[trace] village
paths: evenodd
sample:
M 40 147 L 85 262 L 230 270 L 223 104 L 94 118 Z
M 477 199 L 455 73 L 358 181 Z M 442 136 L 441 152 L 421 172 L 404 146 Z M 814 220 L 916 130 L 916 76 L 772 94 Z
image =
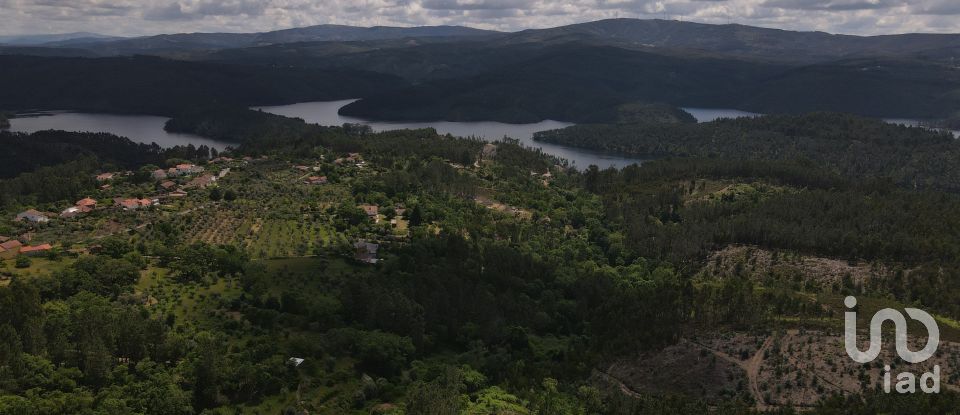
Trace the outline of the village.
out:
M 70 205 L 37 205 L 11 214 L 8 224 L 0 229 L 0 285 L 19 269 L 44 273 L 45 264 L 98 251 L 103 238 L 122 235 L 137 240 L 150 240 L 154 235 L 154 225 L 162 222 L 177 223 L 187 241 L 234 245 L 248 249 L 255 258 L 305 257 L 314 255 L 317 249 L 330 249 L 337 246 L 357 263 L 371 265 L 378 263 L 382 243 L 401 243 L 407 236 L 409 214 L 404 200 L 391 201 L 381 195 L 358 201 L 351 193 L 351 184 L 376 177 L 381 173 L 366 162 L 358 152 L 337 157 L 322 155 L 304 160 L 275 160 L 266 156 L 237 158 L 221 156 L 199 163 L 179 162 L 164 168 L 145 166 L 138 171 L 115 171 L 98 173 L 94 178 L 97 187 Z M 310 193 L 312 202 L 289 198 L 290 193 Z M 349 208 L 357 213 L 343 212 Z

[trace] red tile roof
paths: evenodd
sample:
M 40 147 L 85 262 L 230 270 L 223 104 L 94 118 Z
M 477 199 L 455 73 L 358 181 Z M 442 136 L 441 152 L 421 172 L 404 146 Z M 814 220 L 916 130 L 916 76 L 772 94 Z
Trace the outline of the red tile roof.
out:
M 22 243 L 18 240 L 13 239 L 15 240 L 11 240 L 1 243 L 0 242 L 0 247 L 7 250 L 18 248 L 22 246 Z
M 52 249 L 52 247 L 49 243 L 36 246 L 25 246 L 20 249 L 20 253 L 25 254 L 33 252 L 37 252 L 46 251 Z

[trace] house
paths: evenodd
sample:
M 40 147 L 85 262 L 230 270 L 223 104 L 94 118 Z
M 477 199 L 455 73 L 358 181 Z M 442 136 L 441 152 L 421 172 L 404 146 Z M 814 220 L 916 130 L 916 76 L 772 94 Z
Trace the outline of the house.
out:
M 221 156 L 213 159 L 209 161 L 211 162 L 209 163 L 231 162 L 233 161 L 233 159 L 229 157 L 225 157 Z
M 202 172 L 205 170 L 203 167 L 192 164 L 179 164 L 174 168 L 178 171 L 180 175 L 197 174 Z
M 303 165 L 294 166 L 295 169 L 306 172 L 306 171 L 310 171 L 310 167 Z
M 231 169 L 229 168 L 223 168 L 219 173 L 217 177 L 221 179 L 225 177 L 226 175 L 230 173 Z
M 360 205 L 359 207 L 363 210 L 366 215 L 376 223 L 379 223 L 380 219 L 379 214 L 379 207 L 376 205 Z
M 169 168 L 167 171 L 167 177 L 172 177 L 195 174 L 201 173 L 205 170 L 203 167 L 192 164 L 179 164 L 174 167 Z
M 153 206 L 157 202 L 147 199 L 127 199 L 118 198 L 114 199 L 116 207 L 121 207 L 125 210 L 136 210 L 145 207 Z
M 97 201 L 91 198 L 87 197 L 76 202 L 74 206 L 81 207 L 88 207 L 92 209 L 96 207 L 97 203 Z
M 27 256 L 36 256 L 46 254 L 52 250 L 52 246 L 49 244 L 44 244 L 36 246 L 25 246 L 20 249 L 20 254 Z
M 14 239 L 0 243 L 0 258 L 5 259 L 9 259 L 13 258 L 18 255 L 22 244 L 19 240 Z
M 182 190 L 176 190 L 174 191 L 169 193 L 167 196 L 171 198 L 181 198 L 185 197 L 189 194 L 188 193 Z
M 112 180 L 114 177 L 114 173 L 103 173 L 96 176 L 96 180 L 100 182 Z
M 162 169 L 158 169 L 154 171 L 153 171 L 151 175 L 154 180 L 162 180 L 166 178 L 167 178 L 167 171 L 166 171 Z
M 93 199 L 88 197 L 80 200 L 75 203 L 75 205 L 66 209 L 60 213 L 60 217 L 67 218 L 75 217 L 80 214 L 84 214 L 93 211 L 97 204 L 97 201 Z
M 211 174 L 206 174 L 196 178 L 187 183 L 185 187 L 190 188 L 200 188 L 202 189 L 214 185 L 217 180 L 217 177 Z
M 378 262 L 377 254 L 379 249 L 379 245 L 365 241 L 359 241 L 354 244 L 355 252 L 354 258 L 362 263 L 375 264 Z
M 70 218 L 75 217 L 78 213 L 79 215 L 79 208 L 75 206 L 73 206 L 64 210 L 60 213 L 60 217 L 65 218 Z
M 366 215 L 372 218 L 375 218 L 378 214 L 379 213 L 379 209 L 377 205 L 360 205 L 359 207 L 363 210 Z
M 176 183 L 168 180 L 161 183 L 159 185 L 162 189 L 168 191 L 176 187 Z
M 310 176 L 303 182 L 306 184 L 314 185 L 318 185 L 327 184 L 328 180 L 326 176 Z
M 20 213 L 16 216 L 16 221 L 24 221 L 24 220 L 35 223 L 45 223 L 49 221 L 49 218 L 41 212 L 37 211 L 33 209 L 28 210 Z

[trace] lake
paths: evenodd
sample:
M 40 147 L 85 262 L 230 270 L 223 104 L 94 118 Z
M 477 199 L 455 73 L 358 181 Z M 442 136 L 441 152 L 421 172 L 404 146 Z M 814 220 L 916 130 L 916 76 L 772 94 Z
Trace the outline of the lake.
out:
M 533 141 L 534 132 L 563 128 L 574 124 L 549 120 L 537 123 L 523 124 L 511 124 L 496 122 L 386 122 L 369 120 L 339 115 L 339 109 L 356 100 L 341 100 L 339 101 L 309 102 L 287 105 L 252 108 L 279 115 L 300 118 L 309 123 L 338 126 L 348 123 L 358 123 L 368 125 L 375 131 L 382 131 L 404 129 L 434 128 L 438 133 L 464 137 L 477 137 L 491 141 L 507 137 L 515 139 L 530 147 L 539 148 L 545 153 L 568 160 L 573 165 L 580 169 L 584 169 L 590 165 L 596 165 L 601 168 L 614 167 L 621 167 L 635 163 L 642 163 L 644 159 L 623 156 Z
M 43 113 L 23 114 L 10 120 L 11 126 L 10 131 L 17 132 L 31 133 L 44 130 L 58 130 L 84 132 L 105 132 L 129 138 L 133 141 L 147 144 L 155 143 L 162 147 L 170 147 L 191 144 L 198 146 L 203 145 L 220 150 L 234 144 L 210 139 L 194 135 L 166 132 L 163 128 L 168 118 L 158 116 L 101 114 L 66 112 L 41 112 Z

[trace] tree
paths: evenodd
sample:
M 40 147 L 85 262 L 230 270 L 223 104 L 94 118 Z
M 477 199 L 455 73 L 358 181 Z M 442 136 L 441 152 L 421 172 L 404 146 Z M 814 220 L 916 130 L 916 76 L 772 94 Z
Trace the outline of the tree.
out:
M 199 410 L 215 407 L 219 404 L 221 383 L 224 373 L 222 342 L 215 334 L 208 332 L 201 332 L 195 337 L 196 347 L 193 353 L 192 364 L 193 406 Z
M 413 415 L 456 415 L 461 413 L 462 405 L 460 394 L 463 384 L 459 371 L 453 367 L 446 367 L 440 375 L 431 381 L 419 381 L 412 385 L 407 398 L 406 413 Z
M 18 255 L 15 261 L 15 267 L 21 269 L 25 268 L 29 268 L 31 266 L 32 262 L 30 258 L 24 255 Z

